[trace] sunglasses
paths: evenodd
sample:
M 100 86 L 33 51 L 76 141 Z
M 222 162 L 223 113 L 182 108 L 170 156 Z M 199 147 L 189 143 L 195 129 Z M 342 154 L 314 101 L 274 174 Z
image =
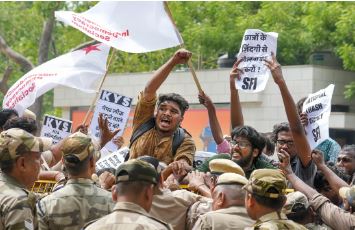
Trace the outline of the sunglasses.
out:
M 338 157 L 337 160 L 337 162 L 341 162 L 341 161 L 345 163 L 348 163 L 352 161 L 352 159 L 347 157 Z

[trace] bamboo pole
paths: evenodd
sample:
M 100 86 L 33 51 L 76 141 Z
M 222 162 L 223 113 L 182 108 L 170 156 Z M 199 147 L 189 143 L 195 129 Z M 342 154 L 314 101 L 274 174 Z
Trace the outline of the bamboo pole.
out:
M 82 123 L 82 125 L 85 125 L 89 116 L 90 112 L 92 112 L 95 104 L 96 102 L 102 87 L 105 80 L 107 76 L 109 69 L 110 66 L 116 51 L 116 49 L 112 49 L 111 55 L 109 59 L 108 63 L 106 67 L 106 71 L 104 75 L 101 80 L 101 81 L 97 90 L 94 98 L 88 110 Z

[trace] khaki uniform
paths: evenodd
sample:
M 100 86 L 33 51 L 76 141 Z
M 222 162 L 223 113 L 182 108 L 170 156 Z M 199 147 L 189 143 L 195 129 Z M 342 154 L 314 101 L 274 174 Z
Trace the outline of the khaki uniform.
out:
M 12 178 L 0 172 L 0 230 L 7 229 L 24 229 L 28 230 L 35 229 L 37 225 L 35 218 L 35 196 L 18 183 Z
M 313 208 L 319 215 L 324 223 L 334 229 L 340 230 L 353 229 L 355 228 L 355 215 L 352 214 L 338 207 L 330 202 L 328 198 L 325 197 L 320 194 L 316 194 L 310 199 L 309 203 Z
M 227 208 L 209 212 L 200 216 L 194 225 L 193 230 L 198 230 L 203 229 L 210 230 L 239 229 L 243 229 L 246 227 L 250 226 L 255 222 L 251 219 L 250 219 L 245 208 L 245 207 L 234 206 Z
M 80 178 L 78 179 L 70 179 L 63 188 L 49 195 L 41 200 L 37 204 L 37 210 L 39 226 L 39 229 L 48 229 L 61 230 L 80 229 L 87 222 L 99 218 L 108 214 L 112 211 L 114 204 L 111 197 L 111 193 L 96 186 L 93 181 L 89 179 Z
M 189 136 L 185 134 L 185 138 L 177 150 L 175 156 L 173 156 L 172 149 L 172 143 L 173 137 L 168 137 L 160 138 L 158 133 L 156 129 L 152 128 L 146 132 L 133 143 L 130 149 L 130 158 L 133 159 L 143 155 L 147 155 L 152 156 L 163 162 L 167 164 L 182 158 L 186 159 L 190 165 L 192 165 L 194 153 L 195 153 L 196 149 L 193 139 Z M 141 93 L 136 107 L 133 122 L 133 132 L 142 124 L 151 119 L 154 115 L 155 105 L 157 100 L 156 98 L 151 101 L 147 101 L 143 98 L 143 94 Z
M 305 230 L 307 229 L 303 226 L 291 220 L 288 220 L 285 214 L 283 213 L 273 212 L 265 215 L 259 218 L 252 228 L 247 228 L 250 229 L 271 230 L 278 230 L 278 229 L 282 230 L 286 229 L 297 230 Z
M 92 230 L 109 230 L 113 229 L 136 230 L 160 230 L 173 229 L 169 225 L 149 215 L 143 208 L 136 204 L 128 202 L 117 202 L 112 213 L 88 225 L 83 229 Z
M 151 209 L 149 213 L 152 216 L 159 219 L 172 225 L 175 230 L 185 230 L 187 212 L 191 205 L 197 201 L 203 198 L 203 197 L 193 193 L 185 190 L 181 190 L 171 191 L 167 189 L 163 189 L 165 190 L 161 190 L 161 194 L 155 195 L 153 197 L 153 201 Z
M 186 221 L 187 229 L 192 229 L 200 215 L 202 215 L 208 212 L 212 211 L 212 204 L 213 200 L 209 198 L 203 198 L 202 200 L 198 201 L 191 206 L 188 212 Z

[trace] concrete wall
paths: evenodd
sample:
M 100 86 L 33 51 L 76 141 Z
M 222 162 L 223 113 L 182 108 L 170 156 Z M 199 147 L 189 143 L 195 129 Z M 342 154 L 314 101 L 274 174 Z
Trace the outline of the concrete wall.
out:
M 346 105 L 350 106 L 350 113 L 355 112 L 355 105 L 344 99 L 344 86 L 350 82 L 355 80 L 355 72 L 350 72 L 323 66 L 305 65 L 299 66 L 283 66 L 283 73 L 289 89 L 293 96 L 295 102 L 304 96 L 326 87 L 332 83 L 336 84 L 332 100 L 332 104 Z M 264 91 L 254 94 L 244 93 L 240 92 L 240 96 L 244 115 L 245 123 L 254 127 L 259 131 L 264 132 L 270 131 L 275 123 L 287 120 L 281 96 L 278 88 L 271 77 L 268 82 Z M 203 89 L 211 98 L 215 103 L 222 104 L 217 107 L 228 107 L 229 100 L 229 73 L 230 69 L 217 69 L 213 70 L 198 71 L 197 75 Z M 131 73 L 127 74 L 113 74 L 108 76 L 102 88 L 135 98 L 132 104 L 136 104 L 138 91 L 142 91 L 147 81 L 151 78 L 152 73 Z M 182 95 L 192 104 L 191 108 L 200 108 L 197 97 L 197 89 L 190 72 L 173 72 L 163 84 L 158 93 L 176 92 Z M 72 89 L 64 87 L 57 87 L 54 92 L 54 106 L 63 108 L 65 118 L 70 119 L 70 107 L 74 107 L 89 106 L 95 94 L 88 94 Z M 337 115 L 337 119 L 343 119 L 345 122 L 339 121 L 331 120 L 330 124 L 337 128 L 345 128 L 350 121 L 354 121 L 353 114 L 349 114 Z M 355 126 L 349 128 L 355 130 Z

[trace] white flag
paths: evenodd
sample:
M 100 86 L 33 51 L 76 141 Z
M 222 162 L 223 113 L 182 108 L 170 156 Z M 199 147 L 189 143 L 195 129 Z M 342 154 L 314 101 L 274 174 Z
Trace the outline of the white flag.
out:
M 307 113 L 308 117 L 308 125 L 305 127 L 307 138 L 309 142 L 311 149 L 315 148 L 321 143 L 325 140 L 329 138 L 329 120 L 331 109 L 331 101 L 334 89 L 334 85 L 330 84 L 327 88 L 319 90 L 318 92 L 309 95 L 305 101 L 303 105 L 303 111 L 301 112 Z
M 76 13 L 69 11 L 55 11 L 55 17 L 59 20 L 81 31 L 92 38 L 122 51 L 133 53 L 143 53 L 177 46 L 181 44 L 182 40 L 179 33 L 164 8 L 163 2 L 149 1 L 142 2 L 134 1 L 104 1 L 99 3 L 87 11 L 82 13 Z
M 23 111 L 34 103 L 37 98 L 58 85 L 63 85 L 90 93 L 94 93 L 97 80 L 104 76 L 106 69 L 106 61 L 110 48 L 104 44 L 97 44 L 88 46 L 82 49 L 71 52 L 51 60 L 35 68 L 26 74 L 15 83 L 8 91 L 4 98 L 3 103 L 3 108 L 11 108 L 17 110 L 20 115 L 22 115 Z

